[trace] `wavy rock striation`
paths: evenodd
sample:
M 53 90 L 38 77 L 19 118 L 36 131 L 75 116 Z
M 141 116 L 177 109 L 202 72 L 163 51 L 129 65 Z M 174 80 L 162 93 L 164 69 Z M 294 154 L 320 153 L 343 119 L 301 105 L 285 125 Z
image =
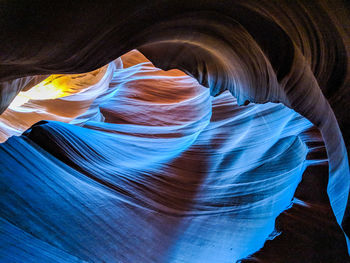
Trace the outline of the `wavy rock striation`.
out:
M 311 238 L 316 249 L 322 243 L 316 242 L 319 237 L 336 239 L 338 259 L 331 251 L 309 249 L 305 258 L 296 245 L 290 248 L 299 262 L 332 262 L 344 262 L 348 259 L 344 243 L 349 234 L 349 166 L 346 146 L 350 146 L 349 119 L 345 109 L 349 106 L 349 53 L 348 10 L 343 2 L 307 1 L 155 1 L 148 1 L 53 2 L 39 1 L 3 1 L 0 5 L 0 98 L 1 112 L 5 111 L 18 92 L 29 89 L 51 74 L 82 73 L 94 70 L 108 63 L 102 78 L 75 94 L 52 101 L 39 102 L 31 101 L 24 106 L 34 109 L 23 115 L 7 110 L 2 116 L 2 139 L 20 132 L 42 118 L 67 122 L 48 121 L 35 124 L 20 137 L 12 137 L 1 145 L 1 188 L 2 243 L 11 253 L 1 250 L 3 260 L 61 261 L 65 253 L 67 261 L 120 262 L 232 262 L 262 249 L 245 261 L 294 262 L 273 248 L 284 247 L 289 237 L 302 243 Z M 318 221 L 310 236 L 296 238 L 289 226 L 299 234 L 307 229 L 308 223 L 297 228 L 292 216 L 316 212 L 328 219 Z M 111 62 L 136 47 L 157 67 L 165 70 L 179 69 L 195 78 L 198 82 L 178 71 L 161 72 L 135 52 L 117 61 Z M 319 194 L 309 194 L 307 174 L 316 180 L 327 180 L 314 187 Z M 265 243 L 272 232 L 278 215 L 276 227 L 282 234 Z M 325 225 L 332 231 L 319 231 Z M 316 250 L 324 256 L 311 256 Z M 294 205 L 285 211 L 293 198 Z M 347 235 L 342 236 L 340 226 Z M 45 107 L 38 113 L 40 104 Z

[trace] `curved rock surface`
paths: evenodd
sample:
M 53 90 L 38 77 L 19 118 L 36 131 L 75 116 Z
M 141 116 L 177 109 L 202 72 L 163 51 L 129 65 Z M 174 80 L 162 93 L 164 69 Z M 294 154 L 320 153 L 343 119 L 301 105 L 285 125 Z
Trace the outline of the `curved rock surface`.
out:
M 36 123 L 20 137 L 12 137 L 1 145 L 2 232 L 3 249 L 0 256 L 6 261 L 17 261 L 26 258 L 33 261 L 66 261 L 122 262 L 231 262 L 251 255 L 247 262 L 344 262 L 348 261 L 346 243 L 349 232 L 349 167 L 346 145 L 349 149 L 349 116 L 346 111 L 349 106 L 349 19 L 348 9 L 343 2 L 307 1 L 155 1 L 114 1 L 89 2 L 3 1 L 0 5 L 0 95 L 2 140 L 19 133 L 41 119 L 57 120 Z M 82 73 L 96 69 L 108 63 L 100 76 L 70 96 L 43 101 L 30 101 L 18 109 L 6 109 L 21 90 L 25 92 L 51 74 Z M 195 78 L 198 82 L 179 71 L 162 72 L 134 51 L 121 59 L 111 62 L 136 47 L 160 69 L 180 69 Z M 299 221 L 308 213 L 320 215 L 310 233 L 304 233 L 310 226 Z M 325 252 L 320 238 L 334 240 L 335 247 Z M 313 246 L 303 253 L 290 240 Z M 289 244 L 295 258 L 289 258 L 281 251 Z M 271 236 L 276 220 L 276 229 L 282 234 Z M 265 242 L 269 235 L 272 241 Z

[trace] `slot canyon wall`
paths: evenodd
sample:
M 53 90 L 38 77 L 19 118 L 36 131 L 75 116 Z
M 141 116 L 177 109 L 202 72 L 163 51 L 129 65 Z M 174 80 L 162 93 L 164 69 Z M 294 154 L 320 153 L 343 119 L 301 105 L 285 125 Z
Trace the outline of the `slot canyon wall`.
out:
M 350 209 L 349 204 L 350 177 L 348 155 L 350 147 L 349 30 L 349 7 L 342 1 L 211 1 L 207 0 L 173 1 L 12 1 L 0 1 L 0 204 L 0 262 L 182 262 L 186 263 L 219 262 L 349 262 Z

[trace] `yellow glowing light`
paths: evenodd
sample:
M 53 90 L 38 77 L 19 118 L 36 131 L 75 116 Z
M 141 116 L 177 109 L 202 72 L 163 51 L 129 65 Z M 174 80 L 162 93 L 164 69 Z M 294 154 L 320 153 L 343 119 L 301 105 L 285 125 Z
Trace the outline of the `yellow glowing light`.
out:
M 70 94 L 61 89 L 63 88 L 62 87 L 53 85 L 51 84 L 46 85 L 41 83 L 40 83 L 29 90 L 24 92 L 20 92 L 15 98 L 9 106 L 10 109 L 14 109 L 19 107 L 26 103 L 30 100 L 42 100 L 53 99 L 63 97 Z
M 80 74 L 55 75 L 51 75 L 43 81 L 38 84 L 29 90 L 28 91 L 20 92 L 15 98 L 9 106 L 10 109 L 15 110 L 31 100 L 47 100 L 60 98 L 74 94 L 80 92 L 85 89 L 92 85 L 96 84 L 103 76 L 107 69 L 108 65 L 91 72 Z

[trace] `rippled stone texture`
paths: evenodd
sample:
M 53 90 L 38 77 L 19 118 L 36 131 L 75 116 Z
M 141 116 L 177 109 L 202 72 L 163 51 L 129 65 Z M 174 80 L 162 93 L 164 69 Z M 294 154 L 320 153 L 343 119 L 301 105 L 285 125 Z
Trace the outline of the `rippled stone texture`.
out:
M 348 71 L 348 11 L 342 2 L 309 1 L 192 1 L 135 1 L 102 1 L 98 3 L 85 2 L 5 1 L 1 2 L 0 31 L 0 71 L 1 111 L 5 110 L 20 90 L 41 80 L 40 74 L 80 73 L 93 70 L 110 62 L 130 50 L 137 48 L 157 66 L 164 69 L 177 68 L 196 78 L 198 82 L 209 89 L 189 101 L 178 99 L 173 106 L 167 97 L 177 97 L 182 91 L 174 89 L 173 95 L 162 90 L 163 97 L 151 96 L 149 88 L 134 96 L 147 100 L 144 104 L 122 89 L 131 82 L 120 83 L 128 69 L 118 77 L 114 62 L 110 64 L 99 91 L 90 90 L 90 95 L 99 94 L 89 101 L 88 109 L 72 117 L 71 124 L 86 125 L 82 128 L 56 122 L 40 123 L 25 133 L 30 139 L 73 168 L 77 172 L 108 188 L 134 199 L 132 203 L 159 213 L 181 213 L 217 207 L 214 193 L 207 201 L 205 182 L 189 182 L 188 186 L 200 185 L 199 189 L 189 191 L 189 197 L 183 192 L 179 202 L 176 181 L 161 178 L 149 186 L 152 180 L 137 177 L 130 156 L 143 160 L 142 165 L 135 161 L 137 167 L 142 167 L 142 173 L 154 175 L 145 166 L 158 172 L 173 166 L 169 160 L 182 157 L 205 136 L 203 145 L 211 145 L 216 150 L 207 152 L 201 144 L 197 153 L 210 156 L 210 161 L 203 161 L 199 168 L 205 169 L 205 179 L 212 180 L 211 175 L 226 178 L 223 172 L 236 165 L 245 164 L 251 178 L 254 170 L 248 162 L 256 162 L 264 172 L 264 187 L 267 179 L 266 168 L 274 178 L 272 164 L 265 167 L 262 163 L 269 163 L 269 156 L 281 157 L 284 152 L 289 158 L 280 159 L 276 169 L 285 176 L 283 184 L 292 178 L 281 197 L 275 191 L 260 194 L 259 177 L 255 176 L 256 181 L 246 180 L 244 171 L 236 167 L 231 169 L 240 171 L 237 179 L 231 172 L 229 181 L 215 179 L 219 200 L 230 200 L 235 191 L 228 190 L 227 185 L 242 185 L 253 188 L 253 194 L 233 200 L 244 217 L 251 214 L 254 220 L 253 228 L 259 226 L 259 216 L 266 216 L 261 230 L 244 229 L 242 238 L 231 239 L 233 229 L 228 227 L 225 235 L 218 230 L 209 231 L 222 239 L 221 247 L 210 251 L 210 237 L 201 228 L 200 222 L 175 235 L 174 240 L 161 250 L 165 258 L 157 257 L 160 262 L 176 260 L 194 262 L 195 258 L 205 260 L 222 250 L 222 261 L 246 256 L 262 246 L 268 234 L 272 232 L 274 218 L 286 208 L 306 167 L 305 157 L 310 150 L 306 143 L 316 138 L 306 130 L 312 126 L 304 118 L 295 129 L 292 116 L 296 113 L 279 104 L 250 105 L 240 109 L 237 104 L 276 102 L 293 109 L 313 123 L 320 131 L 328 157 L 328 176 L 327 193 L 336 221 L 349 233 L 348 211 L 344 214 L 347 204 L 349 189 L 349 169 L 346 146 L 350 138 L 348 129 L 349 119 L 345 109 L 349 106 Z M 69 240 L 60 242 L 37 229 L 35 236 L 42 235 L 47 242 L 85 260 L 112 260 L 113 254 L 101 251 L 94 256 L 69 245 Z M 230 116 L 222 115 L 224 125 L 237 120 L 228 132 L 213 120 L 216 99 L 219 103 L 219 112 L 227 102 L 219 100 L 227 97 L 231 99 Z M 263 202 L 262 211 L 249 212 L 243 205 L 258 203 L 266 197 L 277 200 Z M 259 120 L 270 124 L 272 139 L 260 131 L 256 134 L 255 129 L 259 128 Z M 197 231 L 206 237 L 197 239 L 201 253 L 188 244 Z M 4 161 L 15 148 L 5 149 L 16 138 L 11 138 L 3 147 Z M 162 106 L 155 113 L 146 105 L 154 100 Z M 6 182 L 9 175 L 9 161 L 5 161 L 2 174 Z M 205 229 L 226 226 L 211 219 Z M 165 197 L 161 193 L 163 183 L 171 185 Z M 11 207 L 13 195 L 3 195 L 7 205 Z M 220 141 L 214 135 L 228 140 L 221 152 Z M 156 261 L 154 251 L 148 249 L 150 262 Z M 231 251 L 227 252 L 229 242 L 239 242 Z M 209 94 L 215 96 L 222 94 L 213 100 L 213 111 L 210 106 Z M 171 75 L 172 82 L 163 85 L 170 89 L 177 77 Z M 190 89 L 197 85 L 188 80 L 184 86 Z M 152 151 L 154 138 L 163 138 Z M 20 218 L 15 214 L 7 214 L 6 220 Z M 30 225 L 20 228 L 25 229 L 41 225 L 30 221 Z M 27 139 L 17 139 L 25 144 L 23 150 L 29 148 Z M 125 110 L 130 108 L 131 115 L 118 108 L 118 103 Z M 169 109 L 175 111 L 175 115 L 163 114 Z M 127 174 L 119 177 L 115 183 L 113 174 Z M 123 137 L 120 148 L 117 147 L 119 135 Z M 90 207 L 92 214 L 104 215 Z M 181 160 L 179 166 L 183 169 L 187 162 Z M 103 118 L 117 126 L 102 123 Z M 250 109 L 265 112 L 255 115 Z M 240 223 L 228 220 L 239 229 Z M 6 191 L 16 185 L 3 186 Z M 304 257 L 304 261 L 320 259 Z M 135 261 L 126 255 L 123 260 Z M 54 169 L 44 175 L 52 176 Z M 118 91 L 126 100 L 117 97 Z M 208 127 L 210 135 L 203 135 Z M 142 125 L 131 123 L 142 120 Z M 225 90 L 235 96 L 236 102 Z M 101 179 L 99 173 L 100 169 L 104 173 Z M 248 235 L 257 232 L 258 237 Z M 338 123 L 342 129 L 345 145 Z M 44 214 L 50 216 L 49 208 Z M 49 158 L 45 154 L 39 158 Z M 128 135 L 132 134 L 129 144 Z

